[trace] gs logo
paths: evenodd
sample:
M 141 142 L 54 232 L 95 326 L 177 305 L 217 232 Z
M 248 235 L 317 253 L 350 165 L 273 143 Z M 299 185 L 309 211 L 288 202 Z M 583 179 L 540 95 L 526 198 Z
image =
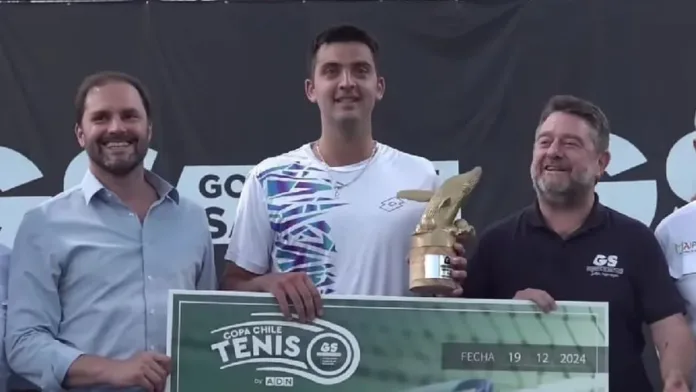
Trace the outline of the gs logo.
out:
M 614 255 L 609 255 L 607 256 L 599 254 L 594 258 L 593 263 L 596 266 L 601 266 L 614 267 L 617 265 L 618 261 L 618 256 Z

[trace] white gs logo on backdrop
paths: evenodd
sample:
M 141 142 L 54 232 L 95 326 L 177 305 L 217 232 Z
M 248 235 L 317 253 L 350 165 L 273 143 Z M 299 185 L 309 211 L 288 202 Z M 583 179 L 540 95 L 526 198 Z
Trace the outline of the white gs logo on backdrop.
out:
M 198 166 L 192 165 L 184 167 L 176 185 L 181 195 L 206 208 L 214 244 L 226 244 L 230 235 L 239 197 L 247 175 L 255 165 Z M 4 172 L 0 178 L 0 192 L 5 192 L 42 178 L 44 174 L 33 162 L 19 152 L 0 146 L 0 167 L 13 169 Z M 0 243 L 11 248 L 19 225 L 26 211 L 49 199 L 52 196 L 16 196 L 12 197 L 0 197 Z M 80 183 L 88 166 L 88 158 L 84 150 L 72 160 L 64 174 L 63 189 L 68 189 Z M 441 177 L 446 178 L 459 173 L 458 161 L 439 161 L 434 163 Z M 158 155 L 157 150 L 149 149 L 144 162 L 146 168 L 151 170 Z
M 654 223 L 658 202 L 658 191 L 656 179 L 646 179 L 637 181 L 604 181 L 598 183 L 596 189 L 603 203 L 609 207 L 640 221 L 649 226 Z M 690 169 L 696 167 L 696 153 L 693 146 L 693 141 L 696 137 L 696 114 L 694 120 L 694 129 L 677 140 L 670 150 L 665 163 L 666 179 L 672 192 L 685 202 L 689 202 L 696 191 L 696 177 Z M 633 144 L 625 138 L 612 134 L 610 140 L 610 151 L 612 158 L 606 172 L 611 177 L 649 162 L 643 153 Z
M 252 165 L 200 166 L 185 166 L 176 184 L 180 193 L 205 208 L 209 219 L 214 244 L 225 244 L 230 233 L 240 192 Z M 634 218 L 649 226 L 654 223 L 657 206 L 657 180 L 650 178 L 637 181 L 602 181 L 597 184 L 597 192 L 605 205 Z M 696 137 L 696 129 L 680 138 L 670 150 L 666 159 L 666 178 L 671 190 L 686 203 L 696 192 L 696 178 L 688 168 L 696 167 L 696 155 L 692 142 Z M 13 169 L 4 171 L 0 177 L 0 192 L 5 192 L 42 178 L 43 174 L 33 162 L 18 152 L 0 145 L 0 167 Z M 51 197 L 49 196 L 0 197 L 0 244 L 11 247 L 18 226 L 25 212 Z M 613 133 L 610 139 L 611 161 L 606 173 L 612 177 L 649 162 L 644 154 L 628 140 Z M 76 185 L 81 181 L 87 166 L 87 155 L 81 151 L 69 165 L 64 176 L 64 190 Z M 440 177 L 446 178 L 460 173 L 458 161 L 435 161 L 435 165 Z M 157 151 L 150 149 L 145 160 L 145 167 L 151 169 L 157 156 Z M 696 115 L 693 123 L 696 128 Z

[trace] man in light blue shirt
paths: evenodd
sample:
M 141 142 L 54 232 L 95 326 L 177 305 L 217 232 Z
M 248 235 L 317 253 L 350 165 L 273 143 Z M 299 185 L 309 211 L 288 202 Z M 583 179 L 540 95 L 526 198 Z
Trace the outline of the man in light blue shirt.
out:
M 7 298 L 8 269 L 10 260 L 10 249 L 0 244 L 0 336 L 5 336 L 6 320 Z M 4 351 L 4 343 L 0 340 L 0 391 L 7 391 L 10 372 Z
M 216 290 L 217 286 L 212 243 L 206 213 L 200 206 L 180 197 L 175 188 L 142 166 L 152 134 L 149 99 L 142 84 L 133 77 L 119 73 L 100 73 L 88 77 L 79 88 L 76 100 L 76 137 L 90 158 L 89 168 L 81 184 L 58 195 L 26 213 L 16 235 L 11 259 L 6 344 L 7 358 L 13 370 L 47 392 L 69 390 L 86 391 L 163 391 L 170 371 L 170 360 L 166 355 L 168 293 L 170 289 Z

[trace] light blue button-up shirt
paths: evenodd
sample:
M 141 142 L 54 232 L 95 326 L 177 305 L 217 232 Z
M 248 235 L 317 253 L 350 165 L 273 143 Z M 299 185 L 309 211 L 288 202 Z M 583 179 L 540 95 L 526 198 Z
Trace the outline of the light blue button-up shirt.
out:
M 152 206 L 143 222 L 122 203 L 116 195 L 109 191 L 88 170 L 81 184 L 56 196 L 26 213 L 16 235 L 10 265 L 9 277 L 7 332 L 5 342 L 8 361 L 13 370 L 47 392 L 59 391 L 70 366 L 82 353 L 116 359 L 126 359 L 141 351 L 166 352 L 168 293 L 170 289 L 217 290 L 217 282 L 212 243 L 206 213 L 201 207 L 179 196 L 174 188 L 154 173 L 146 172 L 146 178 L 159 194 L 159 200 Z M 108 391 L 113 389 L 94 387 L 82 391 Z

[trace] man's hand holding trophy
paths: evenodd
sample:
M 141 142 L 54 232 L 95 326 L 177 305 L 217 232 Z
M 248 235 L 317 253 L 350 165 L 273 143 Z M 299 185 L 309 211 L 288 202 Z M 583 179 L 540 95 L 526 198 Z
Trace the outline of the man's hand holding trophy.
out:
M 462 243 L 475 235 L 475 228 L 463 219 L 456 219 L 459 211 L 479 182 L 482 172 L 481 167 L 475 167 L 471 171 L 448 178 L 436 192 L 419 190 L 404 190 L 397 193 L 397 197 L 401 199 L 428 203 L 420 221 L 412 237 L 409 259 L 410 269 L 410 282 L 409 287 L 412 292 L 424 296 L 462 296 L 462 283 L 466 275 L 466 260 Z

